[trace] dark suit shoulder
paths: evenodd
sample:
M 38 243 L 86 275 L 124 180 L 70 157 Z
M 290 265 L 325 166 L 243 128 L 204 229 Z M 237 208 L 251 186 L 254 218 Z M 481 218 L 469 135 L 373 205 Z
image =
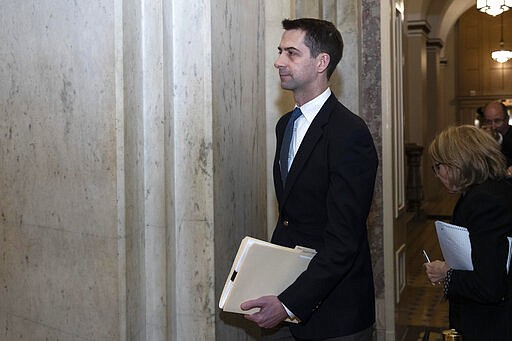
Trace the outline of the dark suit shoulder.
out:
M 359 116 L 354 113 L 344 105 L 332 94 L 324 105 L 325 109 L 329 110 L 329 122 L 333 122 L 341 125 L 344 124 L 355 126 L 367 127 L 365 121 Z
M 325 107 L 324 118 L 325 122 L 318 124 L 323 127 L 323 129 L 330 141 L 338 141 L 338 143 L 345 141 L 348 143 L 361 144 L 361 143 L 365 144 L 369 143 L 373 146 L 373 139 L 366 123 L 363 119 L 355 114 L 338 101 L 332 96 L 334 100 Z M 320 116 L 319 120 L 323 120 Z
M 507 212 L 512 215 L 512 181 L 509 177 L 505 179 L 497 180 L 489 180 L 481 184 L 471 186 L 461 198 L 455 208 L 454 215 L 454 220 L 458 223 L 467 224 L 486 212 L 495 211 Z
M 483 183 L 474 185 L 469 188 L 464 196 L 469 200 L 476 200 L 483 195 L 486 196 L 496 196 L 499 198 L 506 198 L 510 197 L 512 201 L 512 178 L 506 178 L 498 180 L 488 180 Z

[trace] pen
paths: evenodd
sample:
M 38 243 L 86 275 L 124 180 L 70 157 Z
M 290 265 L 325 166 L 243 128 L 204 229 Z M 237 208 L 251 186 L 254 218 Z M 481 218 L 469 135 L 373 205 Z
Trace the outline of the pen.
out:
M 426 262 L 430 263 L 431 262 L 430 259 L 427 254 L 425 250 L 422 250 L 422 252 L 425 258 Z

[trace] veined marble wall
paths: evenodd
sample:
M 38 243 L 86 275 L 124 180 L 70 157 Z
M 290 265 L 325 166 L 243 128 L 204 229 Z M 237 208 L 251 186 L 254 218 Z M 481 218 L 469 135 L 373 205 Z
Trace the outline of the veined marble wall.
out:
M 318 15 L 332 16 L 333 7 L 345 38 L 347 67 L 342 65 L 341 86 L 334 90 L 347 105 L 367 119 L 377 142 L 379 137 L 378 97 L 368 84 L 364 106 L 355 87 L 343 87 L 348 82 L 359 84 L 359 74 L 355 67 L 359 59 L 359 21 L 346 19 L 359 10 L 360 2 L 326 0 L 310 8 L 299 1 L 210 0 L 101 0 L 93 2 L 43 0 L 28 2 L 2 1 L 0 17 L 3 26 L 0 35 L 0 156 L 2 161 L 0 200 L 0 330 L 2 339 L 123 340 L 230 340 L 258 339 L 259 330 L 238 315 L 218 313 L 218 298 L 239 243 L 246 234 L 265 239 L 274 220 L 267 217 L 269 182 L 272 173 L 268 155 L 274 155 L 274 121 L 292 105 L 289 96 L 272 92 L 279 80 L 267 53 L 269 44 L 274 52 L 281 35 L 280 22 L 293 9 L 318 11 Z M 378 231 L 380 224 L 377 218 L 370 228 Z M 370 66 L 360 72 L 375 72 Z M 369 39 L 367 49 L 376 42 Z
M 1 266 L 0 326 L 3 338 L 111 340 L 211 340 L 215 339 L 216 287 L 219 293 L 240 239 L 247 234 L 265 238 L 265 132 L 263 60 L 263 3 L 248 0 L 212 4 L 208 1 L 169 1 L 117 0 L 86 3 L 50 0 L 27 3 L 4 2 L 0 14 L 4 28 L 1 33 L 0 76 L 5 82 L 0 83 L 2 189 L 0 198 Z M 223 322 L 217 327 L 221 336 Z
M 2 253 L 0 260 L 0 339 L 55 340 L 111 340 L 120 338 L 121 308 L 120 300 L 122 283 L 120 235 L 118 224 L 117 143 L 115 21 L 114 1 L 76 2 L 47 0 L 26 2 L 2 1 L 0 15 L 2 26 L 0 33 L 0 151 L 1 164 L 0 181 L 0 249 Z
M 30 340 L 53 339 L 115 340 L 125 338 L 126 313 L 124 216 L 126 211 L 136 212 L 133 206 L 124 207 L 124 133 L 122 53 L 123 44 L 122 5 L 120 1 L 102 1 L 84 4 L 56 1 L 41 1 L 29 3 L 4 3 L 1 12 L 3 26 L 0 71 L 9 82 L 2 82 L 1 101 L 2 118 L 1 123 L 2 188 L 1 205 L 2 259 L 0 321 L 3 339 L 21 338 Z M 140 220 L 129 220 L 134 225 L 148 221 L 152 225 L 151 213 L 132 215 Z M 130 127 L 142 126 L 142 120 L 133 119 Z M 136 94 L 141 87 L 133 86 L 127 95 Z M 126 176 L 130 180 L 143 184 L 141 178 Z M 133 289 L 130 298 L 136 297 L 138 293 Z M 139 269 L 134 261 L 129 267 Z

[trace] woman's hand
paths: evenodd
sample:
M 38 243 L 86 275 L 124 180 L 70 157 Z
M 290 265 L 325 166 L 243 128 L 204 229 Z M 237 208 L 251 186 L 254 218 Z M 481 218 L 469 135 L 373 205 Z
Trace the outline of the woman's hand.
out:
M 437 260 L 429 263 L 424 263 L 426 273 L 428 278 L 434 286 L 436 283 L 440 284 L 444 279 L 449 269 L 449 268 L 445 262 Z

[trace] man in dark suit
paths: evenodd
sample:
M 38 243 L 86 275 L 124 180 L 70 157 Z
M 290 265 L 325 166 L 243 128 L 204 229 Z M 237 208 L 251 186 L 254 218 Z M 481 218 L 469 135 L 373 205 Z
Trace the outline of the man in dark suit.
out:
M 317 253 L 305 271 L 290 286 L 277 296 L 265 296 L 242 303 L 242 309 L 261 308 L 258 312 L 245 317 L 264 328 L 273 328 L 266 339 L 297 340 L 371 340 L 375 318 L 374 287 L 366 223 L 371 204 L 378 161 L 372 137 L 365 123 L 340 103 L 331 92 L 328 82 L 342 56 L 343 44 L 341 35 L 332 23 L 316 19 L 283 20 L 284 33 L 278 48 L 279 55 L 274 65 L 279 71 L 282 88 L 293 91 L 296 107 L 279 120 L 276 127 L 277 147 L 273 170 L 275 189 L 279 207 L 279 217 L 271 242 L 290 247 L 300 245 L 315 249 Z M 288 129 L 291 133 L 291 144 L 284 143 Z M 288 317 L 299 323 L 281 324 Z
M 509 124 L 509 117 L 507 107 L 500 101 L 494 101 L 489 103 L 488 103 L 483 111 L 482 124 L 482 128 L 483 128 L 491 132 L 496 139 L 501 145 L 501 149 L 506 158 L 506 165 L 510 174 L 512 174 L 512 130 Z

